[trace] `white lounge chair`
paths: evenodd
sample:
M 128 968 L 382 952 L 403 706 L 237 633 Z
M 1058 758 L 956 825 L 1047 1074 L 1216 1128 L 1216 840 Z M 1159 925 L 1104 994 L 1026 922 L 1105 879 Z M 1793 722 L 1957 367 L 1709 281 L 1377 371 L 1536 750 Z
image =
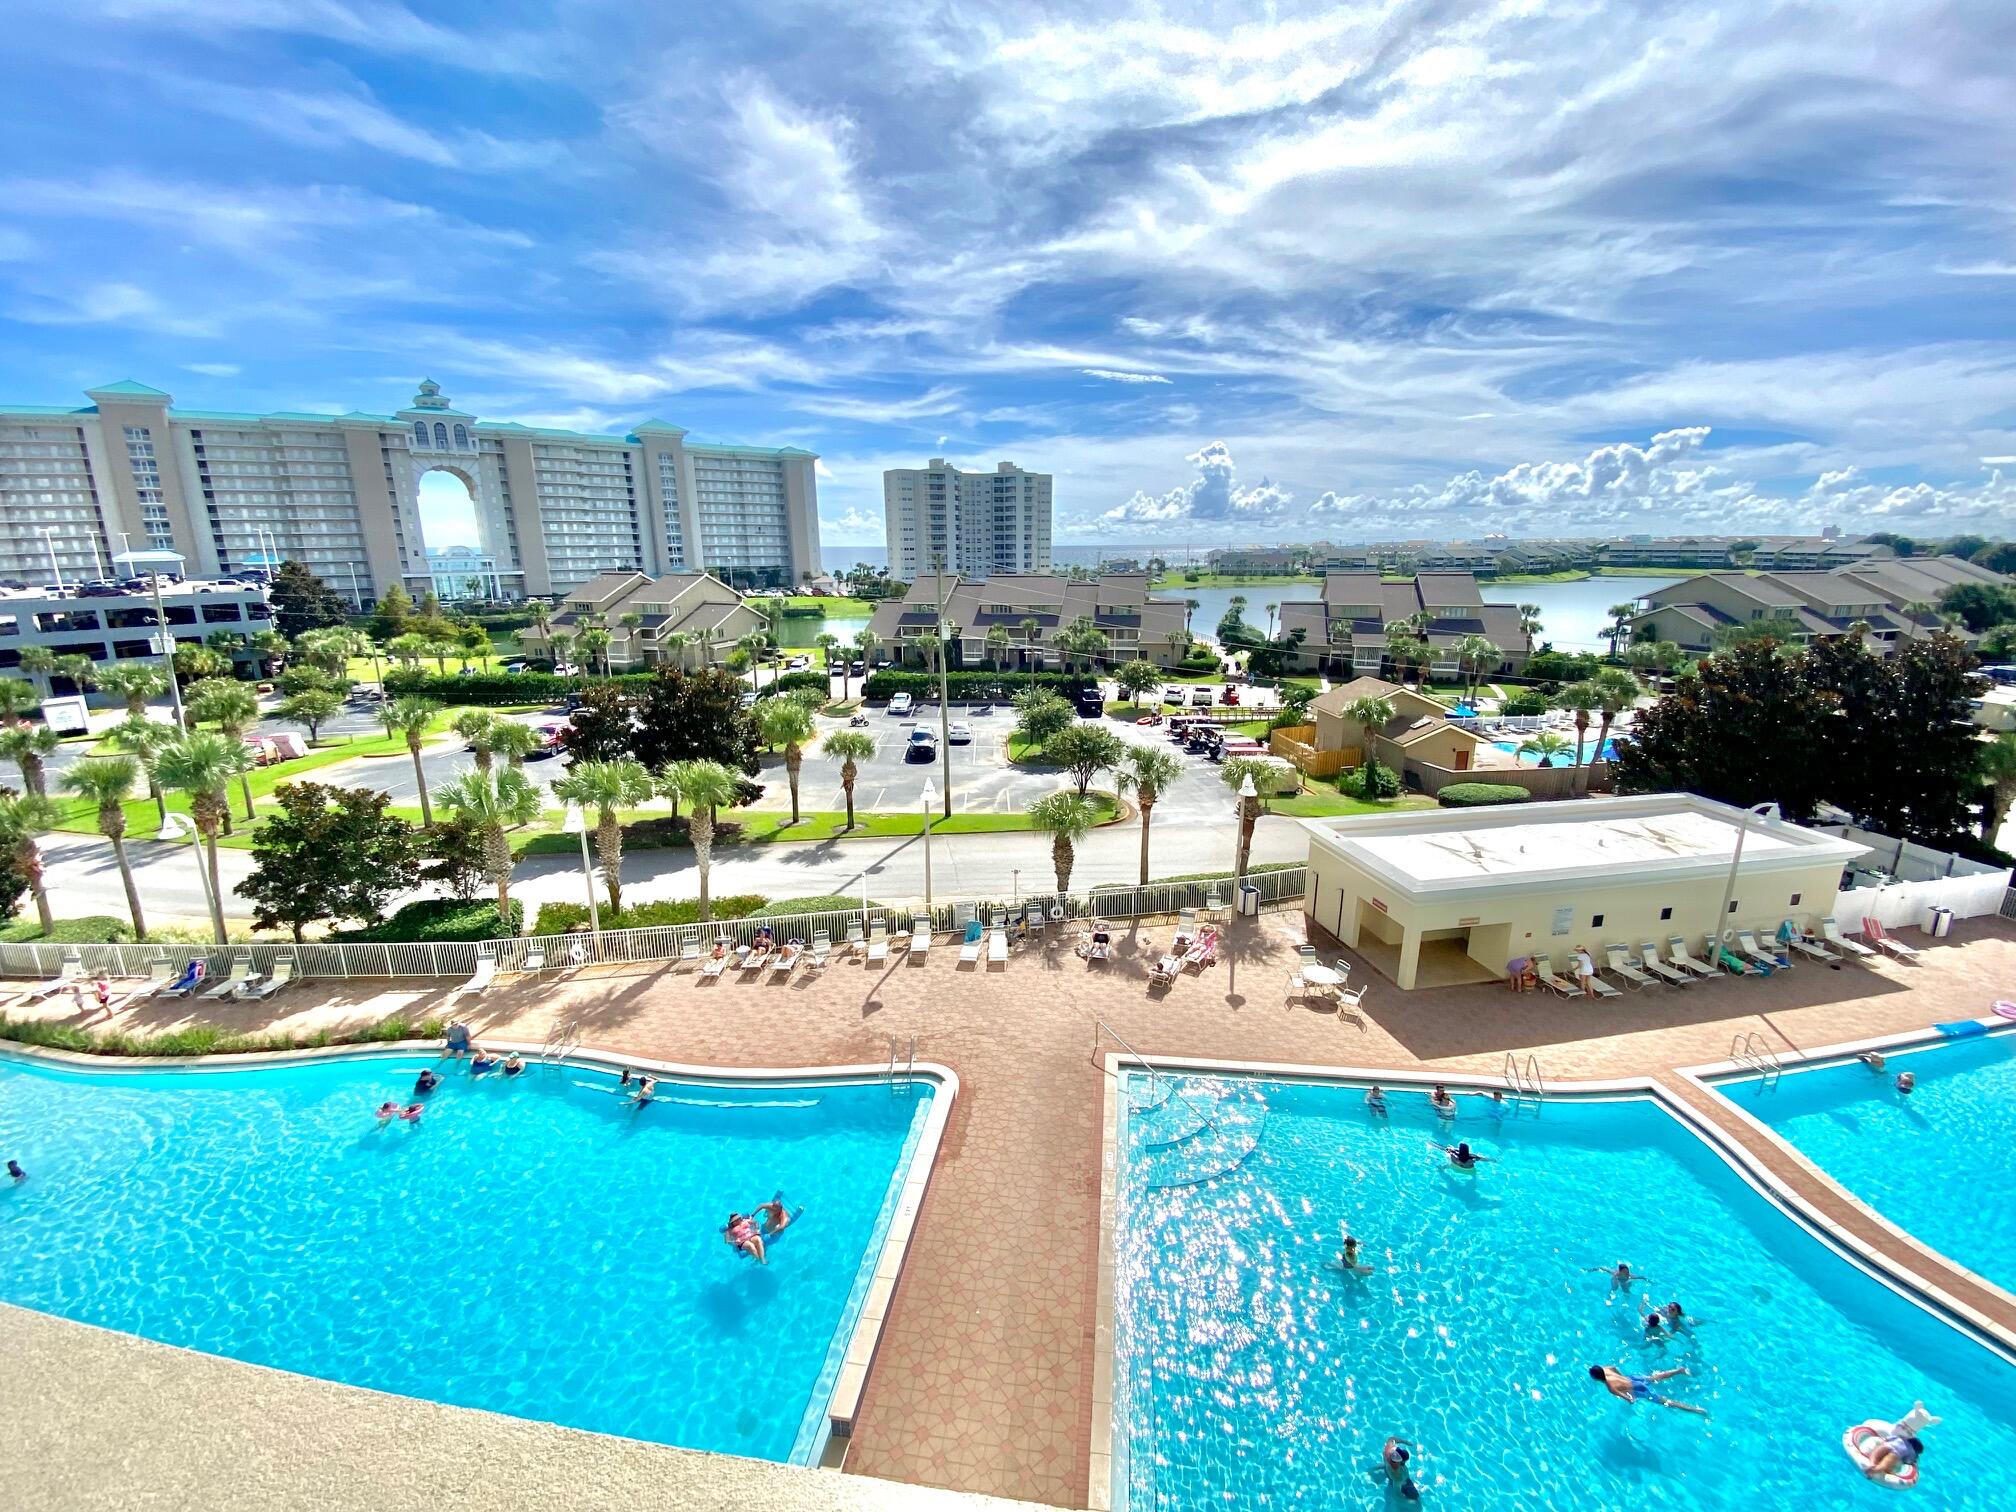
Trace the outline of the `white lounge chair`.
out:
M 866 958 L 868 962 L 885 961 L 888 953 L 888 937 L 886 923 L 878 918 L 871 927 L 866 950 Z
M 700 975 L 705 978 L 718 979 L 733 959 L 732 943 L 724 936 L 716 941 L 717 954 L 710 952 L 700 969 Z
M 1863 934 L 1885 952 L 1898 959 L 1915 962 L 1921 953 L 1918 949 L 1890 936 L 1880 922 L 1874 918 L 1866 917 L 1863 921 Z
M 813 970 L 824 970 L 833 947 L 829 932 L 822 930 L 814 931 L 807 958 L 808 967 Z
M 850 955 L 860 952 L 864 945 L 863 924 L 858 920 L 850 920 L 844 942 L 846 951 Z
M 776 953 L 770 961 L 769 970 L 772 977 L 780 975 L 788 977 L 795 968 L 804 954 L 804 946 L 801 944 L 794 946 L 788 943 Z
M 768 947 L 758 946 L 750 948 L 741 958 L 738 970 L 746 975 L 751 972 L 760 972 L 769 960 L 772 953 Z
M 1653 984 L 1657 979 L 1636 967 L 1632 962 L 1623 944 L 1606 945 L 1605 951 L 1609 969 L 1621 979 L 1634 988 L 1641 988 Z
M 1821 920 L 1821 936 L 1828 944 L 1849 958 L 1864 960 L 1874 957 L 1877 953 L 1874 949 L 1842 933 L 1837 922 L 1831 915 Z
M 121 999 L 122 1004 L 153 996 L 169 985 L 175 975 L 175 969 L 169 961 L 162 959 L 150 963 L 146 977 Z
M 1686 986 L 1693 980 L 1692 976 L 1660 959 L 1658 955 L 1656 942 L 1647 941 L 1641 945 L 1639 960 L 1642 968 L 1660 981 L 1672 986 Z
M 1716 974 L 1713 966 L 1703 962 L 1692 956 L 1683 938 L 1675 935 L 1669 938 L 1668 947 L 1669 958 L 1674 965 L 1698 977 L 1711 977 Z
M 960 953 L 960 964 L 963 966 L 977 963 L 983 944 L 983 926 L 979 920 L 973 918 L 965 924 Z
M 1783 956 L 1761 946 L 1752 931 L 1745 929 L 1734 932 L 1739 953 L 1749 960 L 1768 969 L 1789 969 L 1792 963 L 1789 956 Z
M 921 961 L 926 958 L 931 941 L 932 927 L 929 914 L 913 915 L 909 940 L 909 956 L 912 961 Z
M 496 975 L 497 963 L 494 955 L 478 955 L 471 977 L 458 988 L 454 996 L 484 994 L 493 983 Z
M 1578 995 L 1576 987 L 1568 981 L 1555 974 L 1548 956 L 1536 954 L 1532 959 L 1536 979 L 1544 986 L 1565 997 L 1574 997 Z
M 219 1000 L 229 997 L 237 997 L 242 986 L 253 979 L 250 955 L 240 955 L 234 959 L 224 980 L 199 995 L 206 1000 Z
M 1790 918 L 1782 922 L 1777 937 L 1780 943 L 1810 959 L 1837 964 L 1841 961 L 1839 955 L 1806 933 Z
M 522 974 L 535 975 L 544 969 L 546 957 L 544 944 L 535 944 L 527 947 L 520 969 Z
M 250 978 L 240 986 L 235 996 L 241 1000 L 264 1000 L 287 986 L 294 976 L 294 965 L 290 959 L 281 959 L 275 963 L 271 971 L 263 978 Z
M 39 983 L 25 990 L 16 1001 L 21 1004 L 38 1002 L 68 987 L 72 981 L 82 975 L 81 959 L 75 955 L 63 959 L 57 976 Z
M 988 933 L 987 950 L 989 965 L 1005 964 L 1008 958 L 1008 937 L 1006 927 L 997 923 Z
M 186 998 L 199 990 L 207 979 L 207 962 L 200 958 L 188 962 L 170 983 L 159 990 L 158 996 L 174 999 Z
M 1599 998 L 1609 998 L 1622 996 L 1620 989 L 1612 986 L 1593 970 L 1585 979 L 1577 975 L 1577 982 L 1586 980 L 1595 996 Z
M 701 952 L 697 939 L 689 939 L 681 945 L 673 970 L 685 969 L 690 965 L 698 962 Z

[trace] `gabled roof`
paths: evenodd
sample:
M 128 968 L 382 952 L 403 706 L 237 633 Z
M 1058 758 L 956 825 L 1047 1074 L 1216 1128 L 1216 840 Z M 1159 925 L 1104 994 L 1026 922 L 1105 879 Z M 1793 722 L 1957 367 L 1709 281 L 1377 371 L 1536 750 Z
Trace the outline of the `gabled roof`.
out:
M 102 396 L 167 400 L 172 396 L 163 391 L 128 379 L 86 390 L 87 396 L 95 398 Z

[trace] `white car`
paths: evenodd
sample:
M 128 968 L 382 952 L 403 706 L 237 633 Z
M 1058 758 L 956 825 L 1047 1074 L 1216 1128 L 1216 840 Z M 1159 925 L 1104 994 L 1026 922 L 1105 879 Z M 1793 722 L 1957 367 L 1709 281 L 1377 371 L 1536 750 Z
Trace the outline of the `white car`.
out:
M 948 736 L 949 742 L 953 744 L 970 743 L 973 737 L 971 727 L 968 723 L 961 721 L 954 721 L 949 725 Z
M 912 695 L 906 692 L 899 692 L 891 697 L 888 707 L 888 713 L 895 716 L 908 716 L 914 709 L 914 700 Z

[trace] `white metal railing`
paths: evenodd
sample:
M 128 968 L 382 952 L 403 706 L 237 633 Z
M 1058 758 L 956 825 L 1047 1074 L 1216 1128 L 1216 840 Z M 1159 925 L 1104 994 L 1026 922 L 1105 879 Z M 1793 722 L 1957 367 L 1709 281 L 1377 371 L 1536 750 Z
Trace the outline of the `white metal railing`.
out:
M 1504 1060 L 1503 1076 L 1508 1088 L 1516 1099 L 1529 1099 L 1537 1103 L 1543 1101 L 1546 1094 L 1544 1078 L 1536 1055 L 1529 1054 L 1522 1064 L 1513 1052 L 1508 1051 Z
M 890 1038 L 890 1054 L 887 1081 L 892 1093 L 909 1093 L 913 1084 L 917 1050 L 917 1041 L 915 1035 L 908 1037 L 907 1048 L 895 1035 Z
M 1779 1056 L 1756 1030 L 1737 1032 L 1732 1038 L 1730 1059 L 1757 1072 L 1764 1087 L 1774 1086 L 1782 1074 L 1783 1066 Z

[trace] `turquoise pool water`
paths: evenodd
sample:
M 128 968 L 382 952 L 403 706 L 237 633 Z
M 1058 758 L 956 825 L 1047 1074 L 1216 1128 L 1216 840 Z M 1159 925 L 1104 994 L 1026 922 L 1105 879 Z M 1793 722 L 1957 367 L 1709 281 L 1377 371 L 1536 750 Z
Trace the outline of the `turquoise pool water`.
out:
M 1516 740 L 1498 740 L 1491 743 L 1498 750 L 1517 755 L 1522 765 L 1537 766 L 1540 758 L 1534 753 L 1520 751 L 1521 742 Z M 1593 739 L 1583 745 L 1583 756 L 1585 761 L 1592 762 L 1598 759 L 1608 761 L 1615 759 L 1616 749 L 1614 740 L 1607 740 L 1603 743 L 1600 755 L 1595 752 Z M 1575 765 L 1570 734 L 1571 749 L 1553 758 L 1553 764 L 1559 766 Z
M 572 1067 L 534 1067 L 518 1080 L 473 1079 L 454 1062 L 418 1124 L 379 1128 L 373 1109 L 388 1097 L 405 1102 L 425 1057 L 377 1057 L 228 1072 L 69 1072 L 0 1058 L 0 1152 L 23 1163 L 30 1180 L 0 1187 L 0 1300 L 194 1349 L 381 1390 L 649 1440 L 782 1461 L 805 1459 L 819 1444 L 825 1405 L 907 1162 L 933 1094 L 925 1083 L 903 1098 L 880 1083 L 737 1087 L 661 1084 L 662 1101 L 636 1111 L 611 1092 L 616 1077 Z M 747 1209 L 779 1189 L 806 1210 L 760 1267 L 730 1251 L 718 1232 L 731 1208 Z
M 1413 1440 L 1424 1506 L 1475 1509 L 1848 1509 L 1899 1505 L 1855 1471 L 1839 1444 L 1849 1423 L 1901 1415 L 1920 1397 L 1945 1421 L 1928 1432 L 1917 1504 L 1973 1512 L 2016 1506 L 2016 1367 L 1871 1278 L 1782 1214 L 1677 1122 L 1648 1101 L 1550 1102 L 1542 1113 L 1493 1121 L 1467 1096 L 1453 1128 L 1432 1115 L 1422 1094 L 1389 1092 L 1390 1117 L 1369 1115 L 1356 1088 L 1185 1078 L 1188 1095 L 1126 1120 L 1117 1245 L 1116 1455 L 1130 1512 L 1403 1506 L 1370 1472 L 1389 1433 Z M 1647 1345 L 1635 1301 L 1586 1269 L 1626 1261 L 1647 1277 L 1657 1303 L 1677 1298 L 1700 1323 L 1692 1339 Z M 1586 1375 L 1592 1362 L 1641 1373 L 1684 1365 L 1694 1373 L 1660 1389 L 1710 1410 L 1709 1418 L 1616 1401 Z M 1456 1174 L 1426 1144 L 1466 1137 L 1498 1162 L 1473 1175 Z M 1343 1222 L 1366 1243 L 1372 1275 L 1352 1278 L 1332 1265 Z M 1198 1105 L 1213 1109 L 1217 1127 L 1198 1134 Z M 1133 1077 L 1128 1094 L 1147 1102 L 1146 1077 Z
M 1859 1062 L 1786 1072 L 1769 1087 L 1748 1079 L 1718 1083 L 1718 1090 L 1787 1139 L 1849 1190 L 1928 1245 L 2005 1288 L 2016 1290 L 2016 1173 L 2009 1153 L 2016 1148 L 2016 1037 L 2004 1034 L 1936 1043 L 1924 1049 L 1889 1054 L 1885 1073 L 1879 1077 Z M 1916 1090 L 1906 1098 L 1894 1091 L 1894 1075 L 1907 1068 L 1916 1076 Z

